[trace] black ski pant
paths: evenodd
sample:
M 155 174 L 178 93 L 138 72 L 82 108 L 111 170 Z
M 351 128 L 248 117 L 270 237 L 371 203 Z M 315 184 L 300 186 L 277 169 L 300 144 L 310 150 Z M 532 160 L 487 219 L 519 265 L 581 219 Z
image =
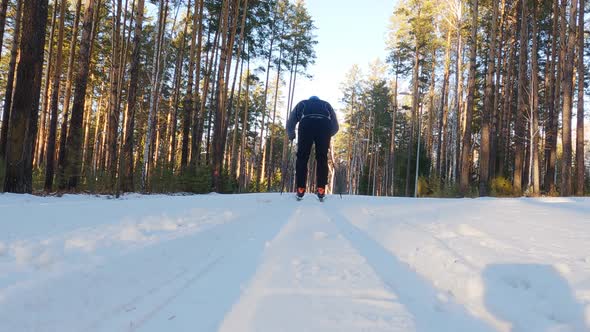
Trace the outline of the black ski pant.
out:
M 306 187 L 308 168 L 308 162 L 312 146 L 315 142 L 315 154 L 317 163 L 316 180 L 318 187 L 325 187 L 328 181 L 328 152 L 331 140 L 330 121 L 325 119 L 305 119 L 300 122 L 298 132 L 298 143 L 296 167 L 296 183 L 297 187 Z

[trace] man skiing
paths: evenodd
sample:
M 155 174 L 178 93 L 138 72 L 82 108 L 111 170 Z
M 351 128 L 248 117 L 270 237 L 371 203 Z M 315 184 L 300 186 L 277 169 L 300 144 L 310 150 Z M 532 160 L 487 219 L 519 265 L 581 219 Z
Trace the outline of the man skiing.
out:
M 334 111 L 331 105 L 315 96 L 313 96 L 307 100 L 303 100 L 298 103 L 292 111 L 286 124 L 287 134 L 290 141 L 295 140 L 295 127 L 299 122 L 296 168 L 296 177 L 297 195 L 298 199 L 302 199 L 305 193 L 308 169 L 308 162 L 312 146 L 315 142 L 317 167 L 317 196 L 321 201 L 325 196 L 325 188 L 328 181 L 328 152 L 330 145 L 331 137 L 335 135 L 339 129 L 339 125 Z

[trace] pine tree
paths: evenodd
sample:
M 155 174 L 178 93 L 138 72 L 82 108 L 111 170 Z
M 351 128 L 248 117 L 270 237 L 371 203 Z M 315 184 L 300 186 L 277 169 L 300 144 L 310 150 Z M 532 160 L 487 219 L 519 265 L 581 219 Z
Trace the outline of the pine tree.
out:
M 464 135 L 462 140 L 463 144 L 461 169 L 461 177 L 460 186 L 462 194 L 465 195 L 469 189 L 471 162 L 471 148 L 472 124 L 475 94 L 477 43 L 478 17 L 478 0 L 474 0 L 472 4 L 472 17 L 470 55 L 468 87 L 467 106 L 465 113 L 466 115 Z
M 60 21 L 58 31 L 56 58 L 51 98 L 49 109 L 50 109 L 50 123 L 49 134 L 47 140 L 47 155 L 45 177 L 45 191 L 50 192 L 53 186 L 55 163 L 56 142 L 57 126 L 58 104 L 59 100 L 61 77 L 61 71 L 63 59 L 63 51 L 64 29 L 66 17 L 65 18 L 67 2 L 66 0 L 61 0 L 60 7 L 60 13 L 59 17 Z
M 139 77 L 141 62 L 141 56 L 140 49 L 143 36 L 144 4 L 145 0 L 137 0 L 135 12 L 135 23 L 131 61 L 129 71 L 129 85 L 127 97 L 126 109 L 124 115 L 124 127 L 122 141 L 123 143 L 122 154 L 119 161 L 120 191 L 125 192 L 131 192 L 134 188 L 134 183 L 133 179 L 134 169 L 133 155 L 134 149 L 134 136 L 136 112 L 138 106 L 137 97 L 139 86 Z
M 21 27 L 23 0 L 18 0 L 16 4 L 15 19 L 15 27 L 13 33 L 13 37 L 9 67 L 5 92 L 5 97 L 3 110 L 2 125 L 0 136 L 0 161 L 4 161 L 8 140 L 8 135 L 12 105 L 14 81 L 15 77 L 17 57 L 18 53 Z
M 48 6 L 48 0 L 28 0 L 23 2 L 22 13 L 22 27 L 19 50 L 19 59 L 15 82 L 15 87 L 8 132 L 8 142 L 6 148 L 6 172 L 3 191 L 19 193 L 32 193 L 32 165 L 33 151 L 39 111 L 39 102 L 45 38 L 45 31 L 47 22 Z
M 67 141 L 66 154 L 64 160 L 64 167 L 67 180 L 67 189 L 74 190 L 79 186 L 82 169 L 82 158 L 83 128 L 82 126 L 90 66 L 91 52 L 91 43 L 94 27 L 99 22 L 95 22 L 95 12 L 100 6 L 100 0 L 86 0 L 85 12 L 82 26 L 83 28 L 82 36 L 78 58 L 79 69 L 75 81 L 75 90 Z

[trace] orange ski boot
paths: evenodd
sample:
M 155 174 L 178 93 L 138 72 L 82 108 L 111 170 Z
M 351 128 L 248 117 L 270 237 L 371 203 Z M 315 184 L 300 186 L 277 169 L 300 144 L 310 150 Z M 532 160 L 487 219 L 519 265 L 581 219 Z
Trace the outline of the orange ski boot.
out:
M 318 187 L 317 192 L 317 196 L 320 201 L 323 201 L 325 197 L 325 188 L 323 187 Z
M 303 199 L 303 198 L 305 194 L 305 188 L 303 187 L 299 187 L 298 189 L 297 187 L 297 191 L 296 196 L 298 201 L 299 200 Z

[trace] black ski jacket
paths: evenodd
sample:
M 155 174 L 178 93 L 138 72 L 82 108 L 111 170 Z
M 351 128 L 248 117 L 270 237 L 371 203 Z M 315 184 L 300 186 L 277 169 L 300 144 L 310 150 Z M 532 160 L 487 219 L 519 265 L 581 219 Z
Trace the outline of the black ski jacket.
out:
M 296 124 L 305 121 L 315 121 L 320 120 L 326 122 L 326 130 L 330 131 L 331 136 L 334 136 L 339 130 L 339 124 L 335 113 L 331 105 L 327 102 L 315 97 L 310 98 L 310 99 L 299 102 L 291 112 L 288 120 L 286 126 L 287 133 L 289 140 L 293 140 L 295 137 L 295 130 Z

